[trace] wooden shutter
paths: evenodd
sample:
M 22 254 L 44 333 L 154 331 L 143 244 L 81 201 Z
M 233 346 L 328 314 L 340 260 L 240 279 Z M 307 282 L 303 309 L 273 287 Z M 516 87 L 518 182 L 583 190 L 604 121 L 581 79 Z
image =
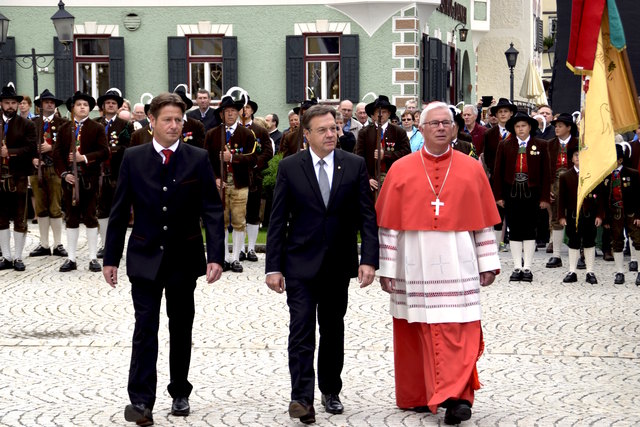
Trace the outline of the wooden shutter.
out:
M 342 35 L 340 49 L 341 53 L 340 66 L 340 99 L 348 99 L 356 104 L 360 98 L 359 93 L 359 35 Z
M 422 90 L 421 101 L 424 103 L 430 100 L 430 61 L 429 46 L 430 48 L 429 36 L 426 34 L 422 34 L 422 44 L 421 67 L 421 82 Z
M 238 68 L 237 37 L 233 36 L 234 37 L 223 37 L 223 95 L 230 88 L 238 85 Z
M 305 80 L 304 51 L 304 36 L 286 36 L 286 103 L 297 103 L 302 102 L 305 98 L 305 89 L 306 85 Z
M 188 84 L 187 54 L 187 41 L 186 37 L 168 37 L 168 91 L 172 92 L 178 84 Z
M 1 46 L 0 57 L 0 84 L 5 87 L 10 82 L 16 83 L 16 63 L 14 59 L 16 53 L 15 46 L 15 37 L 7 37 L 5 44 Z
M 122 91 L 122 96 L 125 97 L 125 67 L 124 58 L 125 54 L 124 49 L 124 37 L 110 37 L 109 40 L 109 87 L 116 87 Z
M 54 37 L 53 43 L 54 47 L 55 77 L 55 92 L 54 94 L 58 99 L 65 100 L 73 96 L 75 89 L 73 55 L 74 43 L 66 46 L 59 42 L 57 37 Z

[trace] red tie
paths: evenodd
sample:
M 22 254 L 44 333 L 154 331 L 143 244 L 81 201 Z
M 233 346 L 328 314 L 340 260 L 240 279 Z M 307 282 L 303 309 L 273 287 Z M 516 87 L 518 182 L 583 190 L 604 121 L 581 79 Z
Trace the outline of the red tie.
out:
M 169 149 L 163 149 L 162 152 L 164 154 L 165 158 L 163 164 L 168 164 L 171 156 L 173 153 L 173 151 Z

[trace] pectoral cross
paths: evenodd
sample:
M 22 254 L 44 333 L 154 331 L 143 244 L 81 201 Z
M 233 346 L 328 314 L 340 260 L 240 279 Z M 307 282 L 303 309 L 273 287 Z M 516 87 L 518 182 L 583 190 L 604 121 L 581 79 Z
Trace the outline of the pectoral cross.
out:
M 444 202 L 440 202 L 439 198 L 436 198 L 436 200 L 431 202 L 431 206 L 435 206 L 435 215 L 438 216 L 439 216 L 439 210 L 440 206 L 444 206 Z

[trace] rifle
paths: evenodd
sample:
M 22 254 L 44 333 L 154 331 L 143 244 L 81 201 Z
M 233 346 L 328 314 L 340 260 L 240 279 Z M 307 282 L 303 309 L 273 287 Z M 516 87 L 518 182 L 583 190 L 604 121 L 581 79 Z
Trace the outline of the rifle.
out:
M 46 134 L 45 134 L 43 130 L 42 140 L 38 143 L 37 150 L 38 148 L 38 159 L 37 176 L 38 182 L 41 187 L 43 183 L 42 168 L 42 161 L 43 163 L 42 154 L 42 144 Z M 43 118 L 43 126 L 45 125 L 44 116 Z
M 72 206 L 76 206 L 79 202 L 79 178 L 77 160 L 76 161 L 77 145 L 78 140 L 80 137 L 80 132 L 76 139 L 75 133 L 77 125 L 75 125 L 75 119 L 72 107 L 71 116 L 71 127 L 72 147 L 71 151 L 72 157 L 72 174 L 74 177 L 74 186 L 72 196 Z
M 224 121 L 221 125 L 221 131 L 222 135 L 220 151 L 219 156 L 220 154 L 220 191 L 219 189 L 222 205 L 223 211 L 225 208 L 225 187 L 224 187 L 226 179 L 225 174 L 226 176 L 226 164 L 224 160 L 223 151 L 226 151 L 226 134 L 225 129 L 226 127 Z
M 375 171 L 378 187 L 375 192 L 375 200 L 377 200 L 380 191 L 381 185 L 381 161 L 382 155 L 380 151 L 382 147 L 382 131 L 381 114 L 382 110 L 381 107 L 378 111 L 377 127 L 376 138 L 376 145 L 377 155 Z

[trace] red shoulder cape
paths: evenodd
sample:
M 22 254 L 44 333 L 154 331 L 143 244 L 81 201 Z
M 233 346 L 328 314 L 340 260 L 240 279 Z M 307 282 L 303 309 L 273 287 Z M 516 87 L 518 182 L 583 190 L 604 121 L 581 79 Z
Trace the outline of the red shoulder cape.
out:
M 378 226 L 396 230 L 455 231 L 475 231 L 500 223 L 500 219 L 491 188 L 480 162 L 451 148 L 445 155 L 438 157 L 431 156 L 423 149 L 403 157 L 394 163 L 387 174 L 376 204 Z M 440 216 L 435 216 L 435 207 L 430 204 L 436 199 L 426 176 L 421 157 L 437 192 L 441 188 L 445 173 L 451 160 L 450 171 L 440 195 L 440 201 L 444 203 L 440 208 Z

